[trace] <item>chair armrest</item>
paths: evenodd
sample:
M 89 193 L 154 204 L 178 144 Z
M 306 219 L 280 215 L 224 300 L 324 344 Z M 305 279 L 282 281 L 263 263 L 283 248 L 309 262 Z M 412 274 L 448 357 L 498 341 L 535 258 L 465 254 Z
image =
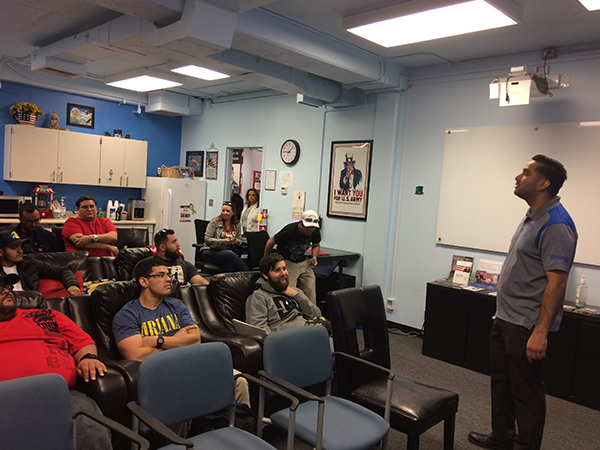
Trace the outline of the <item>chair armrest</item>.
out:
M 391 372 L 391 370 L 379 365 L 355 356 L 339 351 L 334 351 L 332 354 L 335 356 L 341 356 L 366 365 L 381 371 L 387 374 L 386 393 L 386 401 L 384 409 L 384 418 L 389 424 L 391 413 L 391 401 L 392 397 L 393 381 L 395 374 Z
M 166 439 L 178 445 L 183 445 L 188 448 L 193 448 L 194 444 L 190 441 L 181 437 L 145 410 L 140 405 L 132 401 L 127 404 L 128 409 L 142 422 Z
M 387 374 L 388 380 L 394 380 L 395 374 L 391 370 L 387 368 L 369 361 L 344 352 L 338 351 L 334 351 L 331 355 L 337 356 L 341 356 L 366 365 L 381 371 Z
M 76 417 L 82 414 L 99 423 L 113 431 L 115 431 L 132 441 L 138 444 L 140 450 L 148 450 L 150 446 L 149 441 L 138 434 L 127 428 L 123 425 L 112 420 L 102 415 L 90 410 L 83 410 L 74 416 Z
M 257 373 L 263 378 L 303 398 L 303 399 L 316 401 L 320 403 L 324 402 L 322 398 L 317 396 L 282 379 L 263 370 L 261 370 Z
M 116 370 L 109 368 L 103 376 L 97 376 L 95 381 L 91 380 L 86 383 L 83 378 L 78 376 L 75 388 L 89 397 L 94 400 L 101 410 L 103 415 L 120 423 L 127 426 L 130 420 L 126 410 L 126 406 L 128 391 L 123 375 Z
M 246 373 L 236 374 L 235 378 L 242 377 L 263 388 L 271 391 L 287 399 L 291 402 L 290 410 L 295 411 L 299 404 L 299 400 L 295 397 L 272 384 Z

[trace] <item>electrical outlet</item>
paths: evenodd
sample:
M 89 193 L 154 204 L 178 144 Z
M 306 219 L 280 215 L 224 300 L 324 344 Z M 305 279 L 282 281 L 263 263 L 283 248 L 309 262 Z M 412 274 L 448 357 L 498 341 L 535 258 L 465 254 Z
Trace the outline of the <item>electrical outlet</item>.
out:
M 214 200 L 213 199 L 209 199 L 209 207 L 212 207 L 214 203 Z
M 390 297 L 390 298 L 387 299 L 387 309 L 391 311 L 393 311 L 395 306 L 395 299 Z

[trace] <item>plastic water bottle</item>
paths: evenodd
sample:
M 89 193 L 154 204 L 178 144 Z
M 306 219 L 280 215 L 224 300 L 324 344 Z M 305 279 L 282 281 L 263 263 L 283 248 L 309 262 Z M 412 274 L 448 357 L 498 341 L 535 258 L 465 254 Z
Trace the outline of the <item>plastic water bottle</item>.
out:
M 583 275 L 581 280 L 576 289 L 576 307 L 578 308 L 582 308 L 586 306 L 587 302 L 587 296 L 588 286 L 585 282 L 585 275 Z
M 65 219 L 66 217 L 66 208 L 65 197 L 61 197 L 61 201 L 60 206 L 61 206 L 60 211 L 60 218 Z

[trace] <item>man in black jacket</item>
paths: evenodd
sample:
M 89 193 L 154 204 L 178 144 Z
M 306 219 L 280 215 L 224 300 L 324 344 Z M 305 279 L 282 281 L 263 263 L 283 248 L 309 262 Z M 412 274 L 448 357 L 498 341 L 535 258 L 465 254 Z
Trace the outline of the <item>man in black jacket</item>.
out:
M 14 290 L 39 290 L 39 279 L 52 279 L 60 281 L 65 287 L 69 296 L 81 295 L 81 293 L 77 279 L 71 271 L 65 267 L 32 259 L 28 260 L 26 264 L 23 261 L 23 252 L 22 245 L 28 241 L 20 238 L 16 231 L 6 230 L 0 233 L 0 253 L 1 271 L 6 274 L 13 273 L 19 276 L 20 282 L 14 285 Z
M 19 225 L 14 228 L 20 238 L 30 241 L 22 246 L 24 253 L 51 252 L 59 252 L 64 251 L 64 244 L 58 240 L 57 236 L 51 232 L 46 230 L 40 226 L 40 215 L 38 207 L 31 203 L 23 203 L 19 209 Z

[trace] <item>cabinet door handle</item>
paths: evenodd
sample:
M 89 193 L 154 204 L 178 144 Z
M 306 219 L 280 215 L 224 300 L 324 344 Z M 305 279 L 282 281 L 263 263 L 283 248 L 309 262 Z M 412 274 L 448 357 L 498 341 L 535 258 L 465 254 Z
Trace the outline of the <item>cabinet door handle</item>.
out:
M 120 179 L 120 186 L 124 185 L 123 184 L 122 181 L 123 181 L 123 177 L 121 174 Z
M 53 171 L 51 175 L 51 181 L 53 182 L 55 181 L 55 177 L 56 171 Z
M 129 185 L 129 177 L 127 174 L 126 179 L 126 187 L 130 186 Z
M 59 182 L 62 182 L 63 180 L 63 173 L 61 170 L 59 177 Z

